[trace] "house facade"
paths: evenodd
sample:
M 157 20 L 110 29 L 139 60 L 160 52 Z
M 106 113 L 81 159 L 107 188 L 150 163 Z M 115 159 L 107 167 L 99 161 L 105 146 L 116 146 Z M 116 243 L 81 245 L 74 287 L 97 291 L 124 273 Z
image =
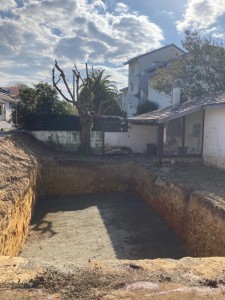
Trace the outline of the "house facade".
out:
M 155 147 L 156 151 L 155 155 L 160 160 L 171 158 L 202 158 L 205 164 L 212 165 L 221 168 L 225 168 L 225 93 L 213 93 L 200 98 L 196 98 L 179 105 L 172 105 L 166 108 L 160 109 L 156 111 L 130 118 L 128 122 L 141 126 L 152 126 L 157 128 L 157 134 Z
M 176 58 L 181 55 L 185 53 L 182 49 L 173 44 L 171 44 L 166 46 L 152 51 L 138 56 L 131 59 L 126 62 L 125 65 L 128 65 L 128 77 L 127 98 L 123 95 L 127 102 L 126 109 L 127 117 L 129 118 L 134 116 L 137 110 L 137 106 L 142 103 L 146 101 L 152 101 L 158 104 L 160 108 L 168 106 L 170 103 L 171 99 L 163 93 L 158 93 L 152 88 L 151 81 L 154 75 L 156 69 L 164 64 L 169 61 Z M 122 92 L 122 94 L 125 93 L 125 88 Z
M 210 107 L 206 107 L 205 112 L 204 140 L 203 141 L 203 157 L 205 162 L 211 165 L 221 168 L 225 169 L 225 129 L 224 131 L 225 125 L 225 103 L 220 105 L 213 105 Z
M 120 92 L 120 102 L 121 108 L 123 112 L 127 112 L 128 102 L 128 87 L 121 89 Z
M 13 87 L 0 87 L 0 93 L 6 94 L 10 96 L 10 97 L 14 99 L 18 99 L 19 98 L 20 88 L 16 86 L 11 86 Z
M 12 110 L 13 110 L 16 104 L 16 100 L 4 93 L 0 92 L 0 130 L 8 129 L 12 128 L 13 125 L 11 119 Z

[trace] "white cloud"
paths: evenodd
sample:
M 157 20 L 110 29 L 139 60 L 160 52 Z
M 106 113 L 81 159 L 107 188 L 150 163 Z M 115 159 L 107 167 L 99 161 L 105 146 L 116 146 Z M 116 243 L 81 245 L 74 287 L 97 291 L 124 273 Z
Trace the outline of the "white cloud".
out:
M 127 5 L 121 2 L 117 3 L 115 10 L 117 12 L 128 12 L 129 8 Z
M 101 11 L 101 10 L 105 11 L 106 10 L 106 6 L 104 2 L 100 0 L 94 0 L 90 5 L 90 9 L 93 10 L 91 9 L 96 9 Z
M 1 0 L 1 3 L 0 10 L 5 11 L 3 10 L 8 10 L 13 8 L 17 6 L 16 5 L 15 1 L 11 0 Z
M 223 40 L 225 39 L 225 34 L 223 33 L 216 33 L 216 32 L 212 34 L 212 37 L 216 39 Z
M 109 65 L 114 78 L 123 86 L 127 80 L 125 74 L 121 65 L 128 59 L 150 50 L 160 47 L 161 43 L 164 38 L 161 29 L 145 15 L 140 15 L 136 12 L 132 12 L 128 5 L 121 2 L 114 5 L 114 10 L 108 10 L 107 1 L 95 0 L 69 0 L 65 1 L 57 0 L 25 1 L 23 7 L 15 7 L 15 2 L 11 0 L 4 1 L 4 11 L 10 7 L 14 7 L 11 15 L 0 17 L 0 26 L 11 41 L 7 40 L 0 32 L 1 41 L 0 48 L 0 59 L 7 65 L 4 69 L 5 77 L 16 76 L 25 81 L 43 79 L 44 74 L 50 73 L 54 59 L 57 59 L 62 67 L 71 74 L 71 70 L 74 62 L 81 66 L 88 60 L 89 64 L 96 65 L 107 66 L 107 71 Z M 34 68 L 35 72 L 30 71 L 26 64 L 29 64 L 31 68 Z M 15 73 L 15 65 L 19 65 L 18 73 Z M 13 45 L 9 43 L 12 41 Z
M 186 10 L 182 20 L 177 21 L 177 28 L 180 32 L 186 28 L 191 27 L 194 29 L 199 29 L 197 30 L 204 29 L 202 30 L 207 29 L 212 26 L 213 26 L 220 16 L 222 16 L 225 12 L 225 1 L 223 0 L 189 0 L 187 4 Z
M 105 75 L 110 75 L 112 80 L 114 81 L 118 89 L 125 88 L 123 87 L 127 86 L 127 80 L 128 66 L 117 67 L 113 68 L 112 67 L 99 64 L 94 66 L 94 69 L 104 69 L 105 71 Z

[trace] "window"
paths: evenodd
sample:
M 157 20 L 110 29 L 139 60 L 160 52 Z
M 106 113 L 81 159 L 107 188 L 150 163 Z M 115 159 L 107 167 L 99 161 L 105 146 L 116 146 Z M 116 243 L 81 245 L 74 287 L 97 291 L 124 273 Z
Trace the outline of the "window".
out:
M 201 131 L 201 124 L 193 124 L 192 132 L 192 136 L 199 137 L 200 137 Z
M 2 115 L 2 105 L 0 105 L 0 115 Z

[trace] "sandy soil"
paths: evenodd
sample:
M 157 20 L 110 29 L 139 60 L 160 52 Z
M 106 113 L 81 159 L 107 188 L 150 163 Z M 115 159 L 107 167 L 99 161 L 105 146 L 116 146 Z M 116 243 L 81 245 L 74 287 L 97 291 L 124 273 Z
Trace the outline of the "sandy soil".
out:
M 30 232 L 29 240 L 30 258 L 38 257 L 43 249 L 34 248 L 31 252 L 32 245 L 45 243 L 48 250 L 44 252 L 44 260 L 48 261 L 47 265 L 39 261 L 36 265 L 33 259 L 26 260 L 22 258 L 0 257 L 0 300 L 4 300 L 77 299 L 87 300 L 92 299 L 106 300 L 123 299 L 136 299 L 140 300 L 153 299 L 180 299 L 184 300 L 195 299 L 213 299 L 220 300 L 225 299 L 225 258 L 202 258 L 196 259 L 187 257 L 180 260 L 163 259 L 151 260 L 139 260 L 127 261 L 122 258 L 130 258 L 134 259 L 146 257 L 146 253 L 150 253 L 148 258 L 169 256 L 169 250 L 179 258 L 186 254 L 174 252 L 173 248 L 166 243 L 168 231 L 164 229 L 160 234 L 165 237 L 160 243 L 147 243 L 154 235 L 154 230 L 143 234 L 134 229 L 140 226 L 143 220 L 139 217 L 139 223 L 133 223 L 136 215 L 140 213 L 152 216 L 147 210 L 141 211 L 133 204 L 133 210 L 127 210 L 123 211 L 121 198 L 119 203 L 113 207 L 107 207 L 105 198 L 93 205 L 83 198 L 79 203 L 67 199 L 70 203 L 66 209 L 62 209 L 65 199 L 45 199 L 47 209 L 40 209 L 39 217 L 31 226 L 37 229 Z M 94 158 L 74 157 L 73 155 L 61 154 L 49 150 L 39 143 L 25 136 L 18 136 L 11 139 L 0 137 L 0 151 L 1 155 L 0 168 L 0 183 L 1 193 L 14 190 L 16 192 L 28 175 L 30 170 L 34 166 L 30 162 L 30 152 L 34 152 L 41 159 L 54 159 L 58 156 L 73 159 L 96 159 Z M 154 169 L 155 174 L 191 187 L 220 195 L 224 200 L 225 190 L 225 172 L 217 169 L 201 166 L 171 165 L 164 165 L 163 168 Z M 63 238 L 67 239 L 73 236 L 75 241 L 77 237 L 82 237 L 85 242 L 80 249 L 80 255 L 68 246 L 68 252 L 64 255 L 73 254 L 65 263 L 57 262 L 56 250 L 64 242 Z M 104 157 L 105 160 L 135 160 L 151 168 L 149 160 L 143 157 L 120 157 Z M 85 217 L 78 219 L 79 223 L 74 223 L 74 227 L 68 226 L 70 236 L 60 235 L 60 230 L 67 227 L 67 220 L 77 219 L 77 212 Z M 86 254 L 87 266 L 81 267 L 71 263 L 75 255 L 78 263 L 81 255 Z M 92 261 L 92 258 L 104 257 L 109 252 L 112 258 L 121 258 L 112 261 Z M 87 231 L 74 235 L 75 224 L 82 224 Z M 62 224 L 55 222 L 57 215 L 64 215 L 64 219 L 60 218 Z M 125 249 L 122 248 L 122 243 L 117 243 L 116 239 L 124 241 Z M 132 203 L 132 196 L 128 196 L 125 201 Z M 92 244 L 85 243 L 92 238 Z M 153 228 L 151 221 L 148 227 Z M 155 245 L 159 250 L 156 254 Z M 131 232 L 135 232 L 135 236 L 132 236 Z M 120 230 L 122 225 L 125 230 Z M 153 221 L 153 217 L 148 219 Z M 145 219 L 143 224 L 147 224 Z M 139 248 L 143 244 L 143 249 Z M 109 246 L 108 251 L 104 251 Z
M 146 300 L 151 299 L 162 300 L 188 300 L 192 299 L 199 300 L 209 299 L 218 300 L 223 300 L 225 296 L 224 274 L 225 262 L 224 258 L 184 258 L 180 260 L 172 260 L 165 259 L 132 261 L 126 260 L 100 261 L 91 261 L 86 264 L 82 268 L 72 264 L 61 265 L 60 263 L 52 265 L 41 262 L 28 261 L 21 258 L 0 257 L 0 300 L 70 300 L 78 299 L 83 300 Z
M 133 154 L 105 156 L 92 156 L 76 155 L 72 153 L 65 153 L 52 150 L 50 147 L 30 136 L 25 134 L 16 134 L 6 137 L 0 137 L 0 152 L 1 156 L 0 165 L 0 188 L 3 189 L 8 188 L 12 189 L 18 185 L 22 178 L 26 177 L 32 165 L 30 161 L 30 153 L 34 153 L 38 160 L 53 160 L 57 159 L 66 160 L 82 160 L 91 161 L 96 160 L 100 161 L 115 162 L 121 161 L 124 162 L 135 161 L 143 165 L 148 169 L 151 169 L 155 176 L 160 176 L 172 182 L 178 183 L 188 187 L 194 190 L 201 190 L 225 198 L 225 171 L 220 169 L 201 165 L 202 164 L 175 164 L 165 163 L 160 167 L 154 165 L 148 156 L 136 155 Z
M 43 198 L 39 200 L 35 213 L 31 223 L 30 230 L 25 246 L 20 256 L 28 259 L 35 258 L 50 262 L 65 263 L 69 262 L 78 263 L 86 262 L 93 259 L 103 260 L 108 259 L 136 259 L 169 258 L 180 258 L 186 256 L 187 253 L 184 245 L 169 226 L 148 206 L 139 199 L 135 194 L 129 193 L 108 193 L 104 194 L 87 195 L 72 197 Z

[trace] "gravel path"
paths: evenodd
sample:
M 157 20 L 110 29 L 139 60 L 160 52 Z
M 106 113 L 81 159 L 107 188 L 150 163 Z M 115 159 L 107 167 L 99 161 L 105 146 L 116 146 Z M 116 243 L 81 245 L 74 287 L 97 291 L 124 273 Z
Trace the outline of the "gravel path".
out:
M 102 260 L 113 259 L 141 259 L 164 258 L 173 258 L 177 259 L 187 255 L 186 249 L 183 243 L 163 220 L 148 206 L 139 199 L 137 195 L 130 193 L 108 193 L 104 194 L 85 195 L 74 197 L 59 197 L 43 198 L 39 200 L 30 228 L 29 234 L 21 256 L 29 259 L 34 258 L 38 258 L 45 261 L 65 263 L 72 262 L 82 263 L 94 259 Z

